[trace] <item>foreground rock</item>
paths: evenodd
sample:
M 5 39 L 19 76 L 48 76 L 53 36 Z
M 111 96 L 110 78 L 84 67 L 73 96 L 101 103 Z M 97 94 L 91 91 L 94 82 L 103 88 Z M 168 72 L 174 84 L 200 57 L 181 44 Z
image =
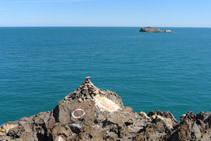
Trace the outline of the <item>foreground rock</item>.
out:
M 20 141 L 24 140 L 29 141 L 76 141 L 80 140 L 85 141 L 104 141 L 102 140 L 111 141 L 121 140 L 125 141 L 132 140 L 143 141 L 147 140 L 154 141 L 170 140 L 174 141 L 179 140 L 211 140 L 211 112 L 206 113 L 202 112 L 196 115 L 190 112 L 185 115 L 181 116 L 181 122 L 178 122 L 170 112 L 163 112 L 159 111 L 155 112 L 152 111 L 147 115 L 143 112 L 138 113 L 132 112 L 132 108 L 124 106 L 120 97 L 116 93 L 109 91 L 105 91 L 94 86 L 88 77 L 87 77 L 84 83 L 76 91 L 72 92 L 61 101 L 58 104 L 51 112 L 42 112 L 36 115 L 29 117 L 25 117 L 17 121 L 5 123 L 0 128 L 0 141 L 13 140 Z
M 165 30 L 163 31 L 157 28 L 147 27 L 143 27 L 145 28 L 142 28 L 138 31 L 141 32 L 149 32 L 162 33 L 170 33 L 173 31 L 169 30 Z

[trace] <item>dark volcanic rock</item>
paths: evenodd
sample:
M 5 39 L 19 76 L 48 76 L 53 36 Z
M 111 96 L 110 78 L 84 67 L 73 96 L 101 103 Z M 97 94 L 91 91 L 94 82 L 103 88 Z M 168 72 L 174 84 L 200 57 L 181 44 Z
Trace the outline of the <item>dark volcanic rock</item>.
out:
M 28 141 L 72 141 L 70 140 L 76 141 L 80 140 L 85 141 L 89 140 L 98 141 L 104 140 L 109 141 L 124 140 L 122 141 L 135 140 L 139 141 L 146 140 L 158 141 L 165 140 L 170 140 L 174 141 L 179 140 L 211 140 L 211 112 L 202 112 L 196 115 L 190 112 L 180 118 L 183 120 L 179 123 L 170 112 L 163 112 L 159 111 L 155 112 L 151 111 L 147 116 L 144 112 L 136 113 L 132 112 L 132 108 L 124 106 L 120 97 L 116 93 L 109 91 L 105 91 L 94 86 L 88 76 L 85 81 L 76 91 L 72 92 L 59 102 L 57 106 L 50 112 L 42 112 L 36 115 L 29 117 L 25 117 L 17 121 L 6 123 L 0 126 L 0 141 L 12 140 L 21 141 L 23 140 Z
M 144 128 L 136 138 L 136 140 L 162 140 L 168 140 L 175 126 L 177 126 L 179 122 L 178 122 L 170 112 L 164 112 L 158 111 L 156 112 L 152 111 L 147 115 L 150 117 L 151 121 L 152 122 L 145 127 Z
M 171 33 L 172 31 L 171 30 L 167 30 L 163 31 L 157 28 L 147 27 L 143 27 L 145 28 L 142 28 L 138 31 L 141 32 L 149 32 L 162 33 Z
M 178 126 L 177 127 L 172 134 L 171 138 L 169 139 L 173 141 L 178 140 L 184 141 L 189 140 L 199 140 L 206 141 L 211 140 L 211 128 L 210 124 L 211 114 L 210 112 L 200 112 L 199 114 L 195 115 L 191 112 L 188 112 L 182 119 L 182 120 Z

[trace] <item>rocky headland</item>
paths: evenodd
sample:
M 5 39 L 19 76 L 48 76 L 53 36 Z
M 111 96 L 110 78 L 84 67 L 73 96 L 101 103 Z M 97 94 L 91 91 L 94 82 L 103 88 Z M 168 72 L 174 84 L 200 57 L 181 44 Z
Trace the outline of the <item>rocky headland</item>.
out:
M 164 30 L 164 31 L 157 28 L 148 27 L 144 27 L 140 29 L 139 32 L 148 32 L 161 33 L 170 33 L 173 31 L 169 30 Z
M 127 141 L 131 140 L 138 141 L 191 141 L 211 141 L 211 112 L 201 112 L 195 115 L 191 112 L 182 115 L 179 123 L 170 112 L 152 111 L 147 114 L 143 112 L 137 113 L 132 111 L 132 108 L 123 106 L 121 97 L 114 92 L 106 90 L 105 91 L 94 86 L 89 77 L 87 77 L 80 87 L 66 96 L 63 100 L 62 99 L 53 110 L 48 112 L 42 112 L 36 115 L 19 119 L 18 121 L 8 122 L 0 126 L 0 141 L 9 141 L 13 140 L 18 141 L 92 141 Z

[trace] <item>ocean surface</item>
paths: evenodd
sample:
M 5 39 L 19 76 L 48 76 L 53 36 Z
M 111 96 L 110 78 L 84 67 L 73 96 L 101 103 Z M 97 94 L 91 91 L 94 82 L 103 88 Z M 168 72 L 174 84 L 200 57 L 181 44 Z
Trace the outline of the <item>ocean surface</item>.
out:
M 3 28 L 0 28 L 0 124 L 10 121 L 17 120 L 22 117 L 36 114 L 42 111 L 51 111 L 57 104 L 61 100 L 70 92 L 76 90 L 85 79 L 86 76 L 91 76 L 91 80 L 97 87 L 110 90 L 116 92 L 123 98 L 124 105 L 132 107 L 135 112 L 143 111 L 147 113 L 151 110 L 171 111 L 178 120 L 180 115 L 189 111 L 196 113 L 203 111 L 211 111 L 211 28 L 170 28 L 174 33 L 138 33 L 139 27 L 53 27 L 29 27 L 23 28 L 19 27 Z

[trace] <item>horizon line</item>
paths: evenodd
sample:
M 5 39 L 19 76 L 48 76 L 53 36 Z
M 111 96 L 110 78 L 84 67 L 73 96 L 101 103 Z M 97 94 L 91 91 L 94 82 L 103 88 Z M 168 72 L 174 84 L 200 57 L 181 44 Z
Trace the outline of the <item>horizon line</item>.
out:
M 59 26 L 44 26 L 40 25 L 42 26 L 0 26 L 0 28 L 9 27 L 138 27 L 136 28 L 140 27 L 138 28 L 143 27 L 154 27 L 169 28 L 211 28 L 211 27 L 199 26 L 61 26 L 63 25 Z

